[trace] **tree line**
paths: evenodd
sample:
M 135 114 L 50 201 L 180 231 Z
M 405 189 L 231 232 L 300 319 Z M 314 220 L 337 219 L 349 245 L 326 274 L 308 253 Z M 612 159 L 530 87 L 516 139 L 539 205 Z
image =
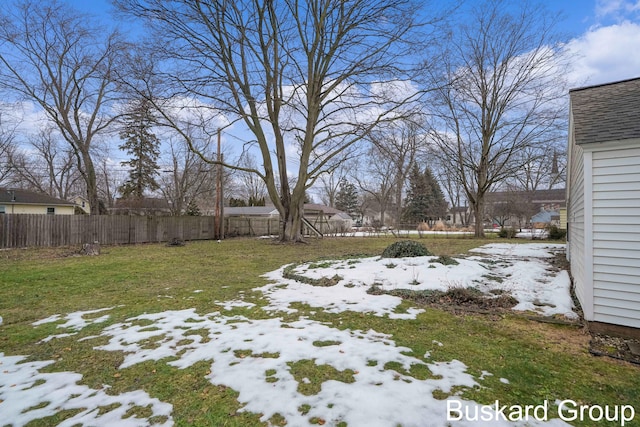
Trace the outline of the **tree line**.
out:
M 487 0 L 471 5 L 407 0 L 304 0 L 195 2 L 186 0 L 113 0 L 114 22 L 143 28 L 135 37 L 112 30 L 60 1 L 5 2 L 0 9 L 0 90 L 5 94 L 0 125 L 0 185 L 24 183 L 59 197 L 83 191 L 94 214 L 117 197 L 138 197 L 157 193 L 172 201 L 173 213 L 183 213 L 199 199 L 211 200 L 218 167 L 224 167 L 228 197 L 258 200 L 264 197 L 281 213 L 281 240 L 300 241 L 304 200 L 314 193 L 335 207 L 342 182 L 357 186 L 364 202 L 377 206 L 381 222 L 441 217 L 444 207 L 469 206 L 476 220 L 476 235 L 482 236 L 486 193 L 496 189 L 514 188 L 530 190 L 558 185 L 563 178 L 566 119 L 564 76 L 568 62 L 554 16 L 537 3 Z M 115 176 L 110 158 L 115 145 L 130 158 L 120 164 L 122 174 Z M 35 112 L 44 119 L 36 133 L 25 135 L 24 128 Z M 231 153 L 222 157 L 216 145 L 222 135 Z M 35 106 L 17 121 L 12 119 L 21 106 Z

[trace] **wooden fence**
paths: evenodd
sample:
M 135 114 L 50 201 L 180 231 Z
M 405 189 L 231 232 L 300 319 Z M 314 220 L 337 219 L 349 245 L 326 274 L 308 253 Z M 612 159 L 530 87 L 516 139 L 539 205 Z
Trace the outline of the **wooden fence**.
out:
M 0 218 L 0 248 L 39 247 L 70 246 L 96 242 L 107 245 L 116 244 L 130 244 L 154 242 L 165 242 L 175 238 L 185 240 L 215 239 L 215 217 L 194 216 L 176 217 L 113 215 L 109 216 L 69 215 L 48 215 L 2 214 Z

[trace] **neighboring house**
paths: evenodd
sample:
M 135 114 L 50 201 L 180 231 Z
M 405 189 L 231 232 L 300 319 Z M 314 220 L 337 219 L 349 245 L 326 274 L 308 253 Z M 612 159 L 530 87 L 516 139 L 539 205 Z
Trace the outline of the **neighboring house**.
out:
M 347 213 L 328 206 L 317 204 L 304 204 L 304 215 L 307 220 L 323 233 L 326 232 L 332 233 L 350 231 L 354 225 L 351 216 Z
M 640 337 L 640 78 L 571 90 L 568 150 L 569 154 L 567 199 L 568 244 L 567 248 L 576 294 L 582 306 L 584 316 L 592 330 Z
M 225 206 L 223 210 L 223 215 L 226 217 L 252 217 L 273 218 L 277 218 L 279 215 L 278 210 L 273 206 L 260 206 L 238 207 L 227 207 Z
M 553 225 L 558 226 L 560 223 L 560 212 L 555 210 L 542 210 L 531 217 L 531 222 L 536 228 L 545 227 L 549 225 Z
M 467 206 L 455 206 L 449 208 L 446 219 L 446 223 L 456 227 L 467 226 L 472 215 L 470 208 Z
M 347 213 L 338 210 L 327 206 L 316 204 L 304 204 L 304 216 L 310 224 L 322 233 L 330 233 L 341 232 L 351 230 L 353 225 L 353 221 Z M 270 206 L 232 207 L 224 207 L 224 216 L 228 218 L 279 218 L 279 211 L 272 205 Z
M 515 190 L 511 191 L 499 191 L 486 193 L 485 202 L 485 215 L 487 221 L 506 227 L 528 227 L 530 223 L 544 223 L 557 225 L 564 228 L 564 224 L 560 220 L 560 210 L 566 207 L 566 189 L 557 189 L 526 191 Z
M 72 200 L 75 204 L 75 205 L 81 212 L 86 214 L 90 214 L 91 211 L 89 202 L 87 201 L 89 200 L 82 196 L 76 196 L 72 198 Z
M 74 215 L 75 204 L 70 202 L 43 194 L 31 191 L 19 189 L 0 188 L 0 214 L 38 214 L 61 215 Z
M 152 198 L 145 197 L 141 198 L 121 198 L 116 200 L 113 207 L 109 209 L 110 213 L 117 215 L 141 215 L 164 216 L 171 215 L 171 207 L 166 199 L 158 198 Z

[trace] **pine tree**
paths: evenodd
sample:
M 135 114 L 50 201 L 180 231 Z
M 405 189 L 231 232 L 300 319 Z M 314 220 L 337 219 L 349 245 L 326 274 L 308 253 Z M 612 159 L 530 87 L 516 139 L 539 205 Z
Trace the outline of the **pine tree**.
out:
M 200 216 L 201 212 L 196 202 L 192 198 L 189 202 L 186 209 L 186 215 L 191 216 Z
M 447 208 L 447 204 L 439 184 L 435 179 L 428 167 L 421 173 L 416 163 L 411 168 L 409 175 L 409 187 L 403 215 L 403 221 L 410 223 L 428 222 L 431 223 L 446 215 Z
M 423 175 L 425 180 L 429 185 L 430 191 L 427 200 L 427 209 L 425 213 L 428 221 L 430 223 L 446 217 L 448 206 L 440 185 L 433 175 L 433 174 L 429 167 L 426 167 Z
M 358 196 L 355 185 L 349 182 L 345 178 L 340 182 L 338 194 L 336 195 L 335 208 L 347 213 L 353 218 L 357 218 L 359 216 Z
M 153 191 L 159 188 L 156 178 L 158 172 L 159 140 L 152 130 L 154 119 L 150 106 L 147 101 L 141 100 L 134 106 L 129 116 L 129 121 L 125 124 L 119 138 L 125 142 L 118 147 L 131 156 L 131 160 L 121 162 L 121 165 L 130 167 L 129 178 L 119 189 L 123 197 L 129 197 L 142 198 L 145 189 Z

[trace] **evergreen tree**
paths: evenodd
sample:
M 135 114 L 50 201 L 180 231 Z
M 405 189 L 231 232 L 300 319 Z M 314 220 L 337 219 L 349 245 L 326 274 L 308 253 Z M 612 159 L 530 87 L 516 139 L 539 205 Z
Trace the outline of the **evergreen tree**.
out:
M 121 162 L 122 166 L 130 166 L 129 178 L 119 189 L 123 197 L 129 197 L 142 198 L 145 188 L 153 191 L 159 188 L 156 178 L 158 172 L 159 140 L 152 130 L 154 119 L 149 103 L 142 100 L 133 107 L 128 120 L 120 134 L 120 139 L 125 142 L 118 147 L 131 156 L 131 160 Z
M 200 216 L 201 214 L 200 210 L 196 202 L 192 198 L 189 202 L 186 209 L 186 215 L 191 216 Z
M 349 182 L 344 178 L 340 183 L 338 192 L 336 196 L 335 204 L 335 208 L 347 213 L 353 218 L 357 218 L 359 209 L 358 202 L 358 195 L 354 184 Z
M 248 206 L 265 206 L 266 204 L 266 202 L 265 197 L 250 196 L 249 199 Z
M 422 173 L 415 163 L 411 169 L 409 175 L 409 187 L 403 215 L 403 221 L 411 223 L 427 222 L 432 223 L 437 220 L 446 216 L 447 204 L 440 186 L 433 176 L 428 166 Z

